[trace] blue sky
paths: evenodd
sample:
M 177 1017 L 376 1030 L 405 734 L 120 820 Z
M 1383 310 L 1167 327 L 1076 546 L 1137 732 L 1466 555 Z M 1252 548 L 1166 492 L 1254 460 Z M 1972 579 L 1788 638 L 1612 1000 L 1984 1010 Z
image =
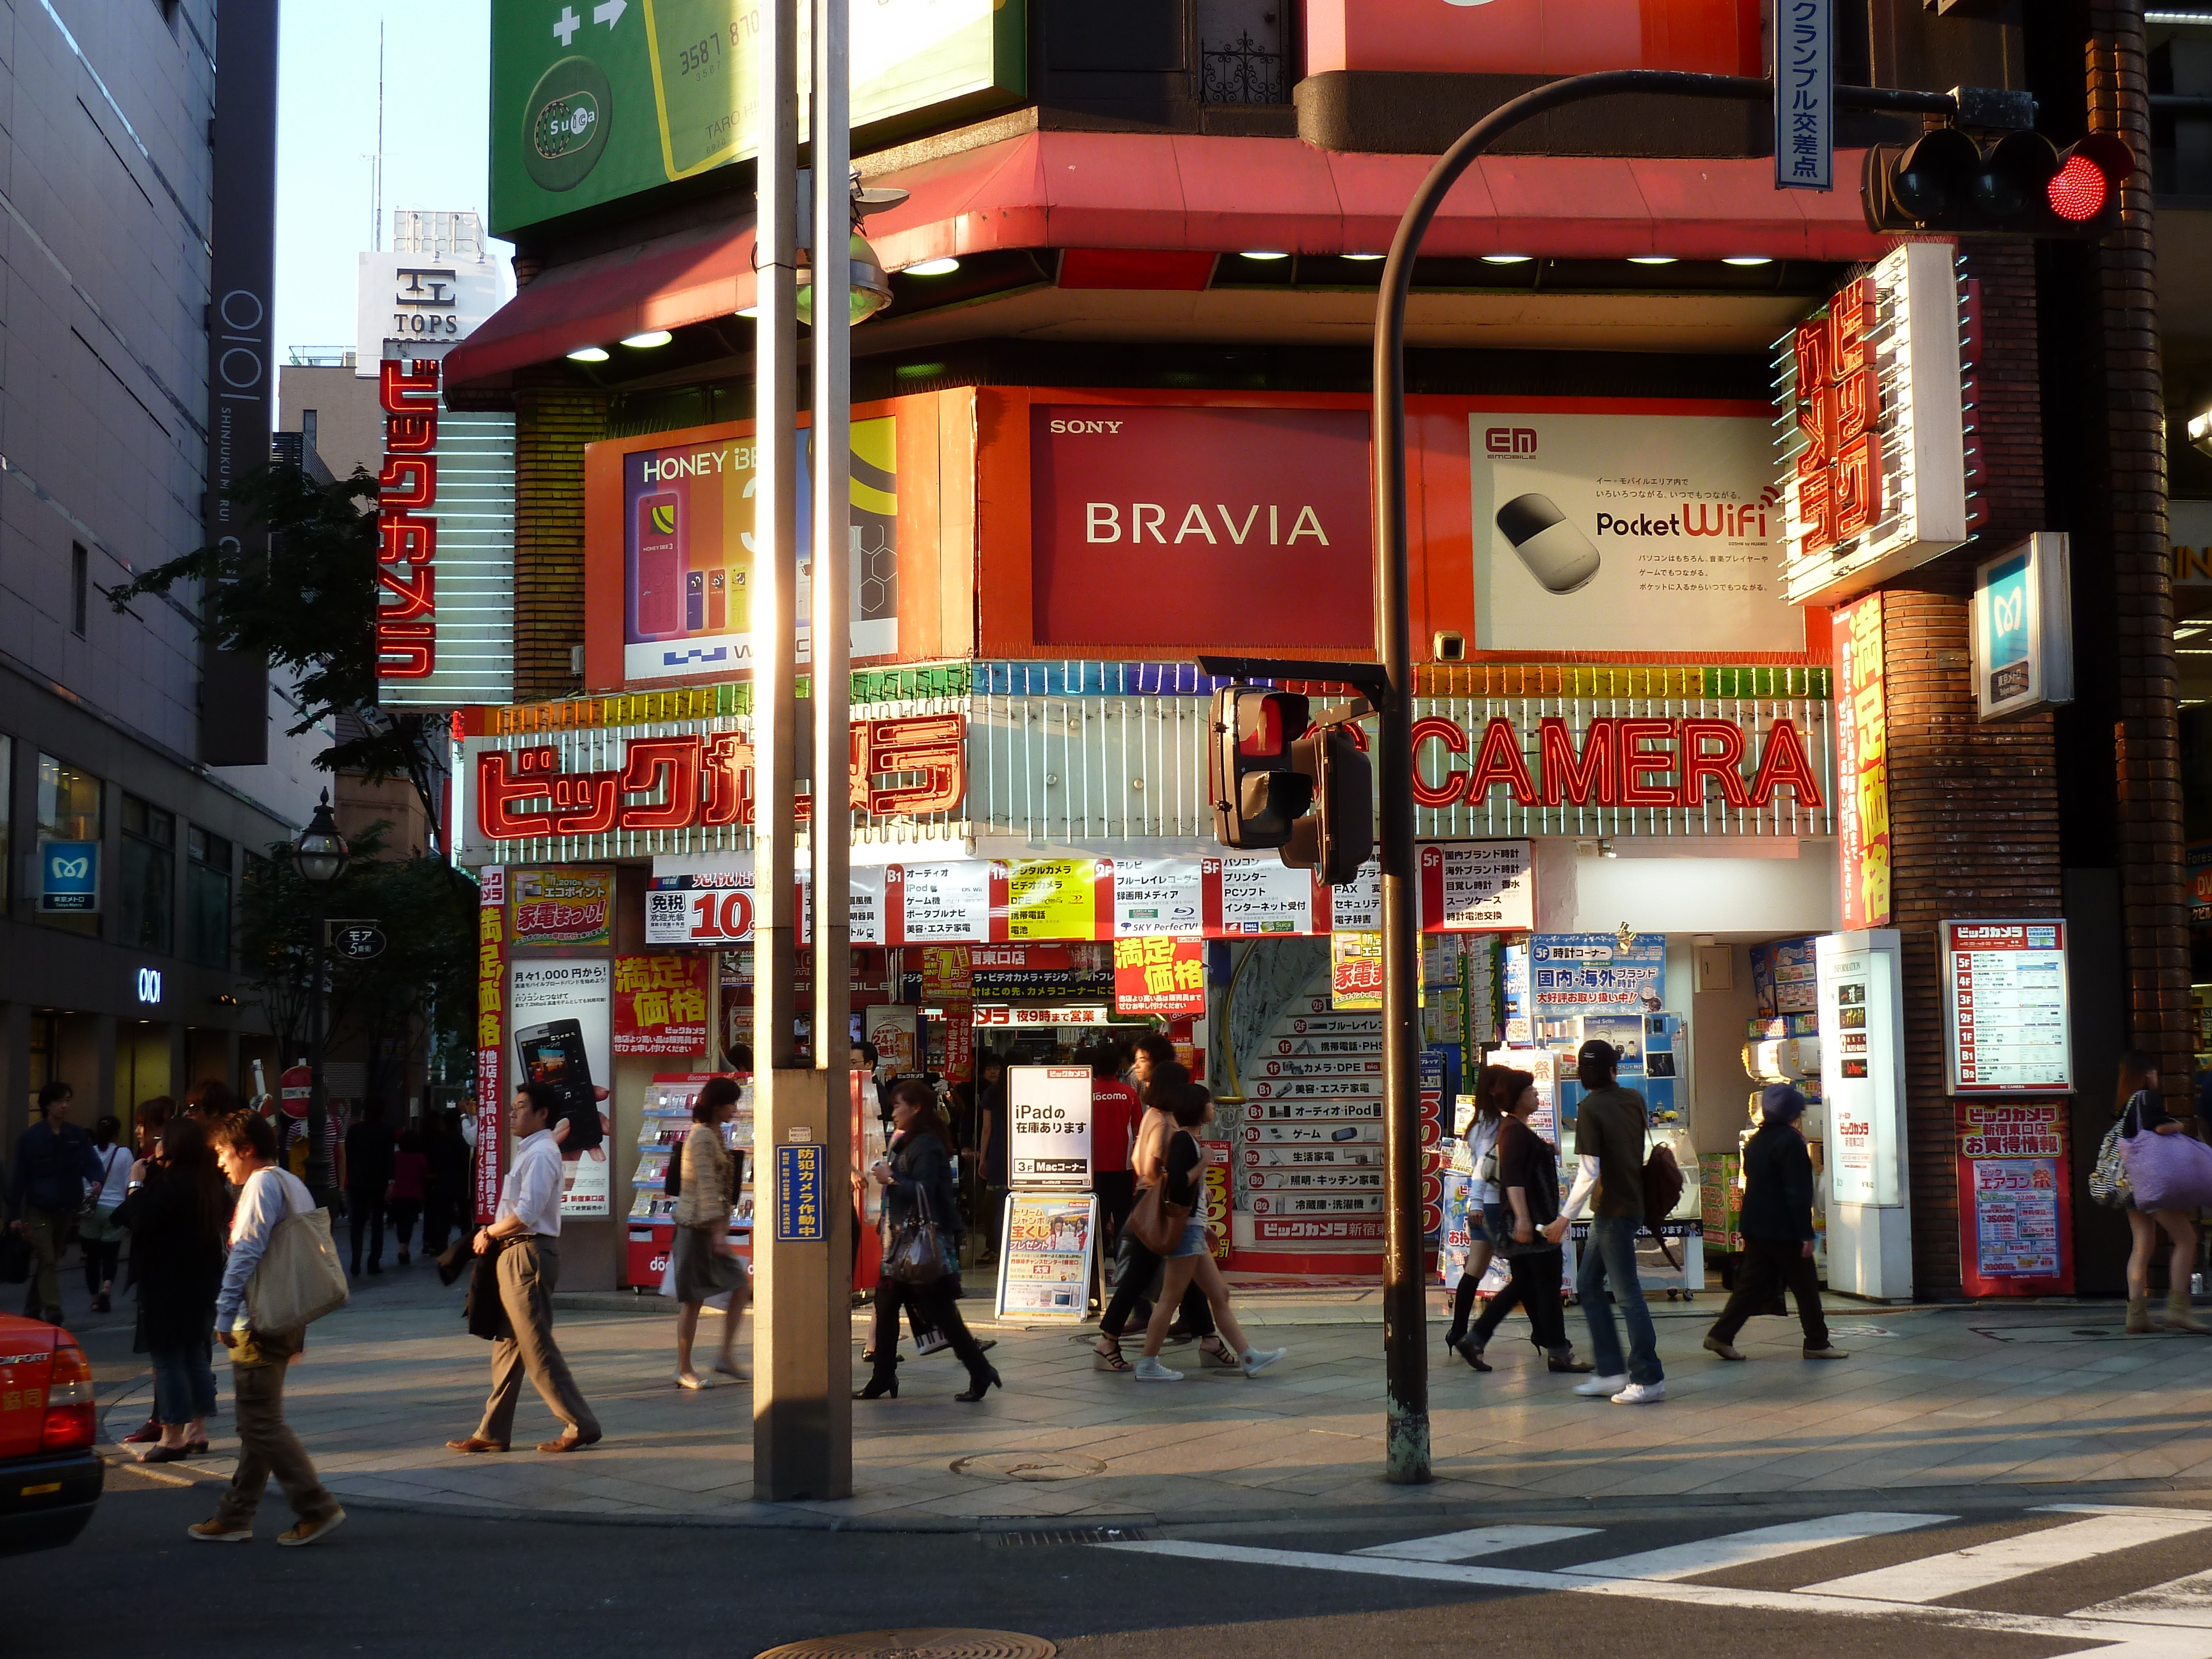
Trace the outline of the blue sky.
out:
M 392 208 L 488 210 L 486 147 L 489 0 L 283 0 L 281 15 L 275 326 L 279 356 L 293 346 L 337 347 L 354 343 L 356 255 L 371 247 L 371 156 L 376 147 L 378 23 L 386 24 L 384 226 L 387 243 Z

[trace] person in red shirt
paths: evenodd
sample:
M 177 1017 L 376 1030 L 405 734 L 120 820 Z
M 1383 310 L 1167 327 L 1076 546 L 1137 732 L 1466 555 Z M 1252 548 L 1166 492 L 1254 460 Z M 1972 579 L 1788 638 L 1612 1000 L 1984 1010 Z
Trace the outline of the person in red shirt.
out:
M 1109 1260 L 1121 1229 L 1133 1206 L 1135 1189 L 1129 1157 L 1144 1107 L 1134 1088 L 1119 1078 L 1119 1054 L 1110 1043 L 1099 1042 L 1085 1049 L 1080 1059 L 1092 1069 L 1091 1144 L 1094 1195 L 1098 1199 L 1103 1224 L 1099 1261 Z

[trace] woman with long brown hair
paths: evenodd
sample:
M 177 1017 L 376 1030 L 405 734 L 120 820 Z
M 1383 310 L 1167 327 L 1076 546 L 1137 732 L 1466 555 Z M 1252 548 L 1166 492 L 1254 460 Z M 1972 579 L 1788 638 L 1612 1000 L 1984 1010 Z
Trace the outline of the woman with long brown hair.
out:
M 2126 1268 L 2127 1332 L 2144 1334 L 2156 1328 L 2203 1333 L 2212 1330 L 2197 1319 L 2192 1311 L 2191 1282 L 2197 1249 L 2197 1231 L 2191 1213 L 2177 1207 L 2145 1212 L 2136 1206 L 2130 1195 L 2125 1211 L 2133 1242 Z M 2160 1076 L 2155 1058 L 2140 1050 L 2124 1051 L 2119 1061 L 2116 1113 L 2123 1121 L 2122 1138 L 2130 1140 L 2142 1133 L 2171 1135 L 2184 1133 L 2181 1124 L 2165 1111 L 2160 1092 Z M 2148 1310 L 2148 1269 L 2161 1230 L 2169 1240 L 2167 1300 L 2163 1316 L 2154 1319 Z
M 1499 1133 L 1511 1103 L 1534 1076 L 1495 1064 L 1484 1066 L 1478 1076 L 1473 1117 L 1465 1137 L 1471 1165 L 1464 1219 L 1469 1239 L 1467 1258 L 1455 1289 L 1452 1318 L 1444 1340 L 1446 1347 L 1458 1351 L 1474 1313 L 1479 1286 L 1491 1261 L 1496 1226 L 1502 1217 L 1503 1194 L 1496 1180 L 1496 1149 Z
M 1496 1179 L 1504 1200 L 1491 1221 L 1497 1249 L 1506 1257 L 1511 1277 L 1507 1285 L 1494 1297 L 1456 1349 L 1478 1372 L 1493 1370 L 1484 1358 L 1485 1347 L 1506 1314 L 1518 1304 L 1529 1319 L 1532 1342 L 1545 1354 L 1549 1371 L 1585 1374 L 1595 1367 L 1577 1358 L 1565 1333 L 1560 1297 L 1564 1263 L 1561 1249 L 1543 1231 L 1559 1212 L 1556 1149 L 1528 1126 L 1540 1103 L 1530 1073 L 1495 1066 L 1486 1068 L 1485 1078 L 1504 1103 L 1505 1114 L 1497 1138 Z M 1492 1083 L 1489 1072 L 1504 1073 Z
M 160 1441 L 140 1455 L 145 1462 L 174 1462 L 209 1449 L 204 1422 L 216 1407 L 211 1358 L 216 1305 L 224 1268 L 223 1245 L 228 1217 L 228 1194 L 203 1123 L 190 1116 L 172 1118 L 161 1132 L 160 1154 L 148 1170 L 145 1183 L 119 1212 L 130 1226 L 138 1285 L 141 1334 L 153 1364 Z

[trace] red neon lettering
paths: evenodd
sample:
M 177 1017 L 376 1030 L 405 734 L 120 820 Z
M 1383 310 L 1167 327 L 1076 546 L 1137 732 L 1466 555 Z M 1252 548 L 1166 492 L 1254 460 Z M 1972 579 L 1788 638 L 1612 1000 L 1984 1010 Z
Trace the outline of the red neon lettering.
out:
M 433 626 L 428 623 L 379 623 L 376 637 L 379 677 L 390 679 L 427 678 L 432 671 L 434 636 Z
M 1448 759 L 1444 765 L 1442 782 L 1432 786 L 1424 779 L 1419 761 L 1424 744 L 1431 739 L 1441 743 L 1450 755 L 1464 755 L 1468 750 L 1467 736 L 1456 723 L 1442 716 L 1430 715 L 1414 720 L 1410 732 L 1413 758 L 1413 790 L 1417 805 L 1434 808 L 1449 806 L 1459 800 L 1468 782 L 1468 774 L 1452 769 Z
M 708 735 L 703 744 L 702 769 L 708 786 L 701 822 L 710 827 L 752 823 L 754 816 L 750 785 L 754 757 L 753 747 L 738 733 L 724 732 Z
M 376 618 L 380 634 L 392 623 L 417 616 L 434 614 L 434 568 L 426 565 L 416 565 L 411 568 L 412 581 L 408 580 L 409 572 L 382 567 L 377 571 L 380 609 Z M 396 596 L 397 603 L 386 602 L 385 594 Z
M 1779 787 L 1790 787 L 1800 807 L 1810 811 L 1822 810 L 1825 805 L 1802 737 L 1790 720 L 1784 718 L 1774 720 L 1747 800 L 1753 808 L 1769 805 Z
M 1507 784 L 1514 801 L 1522 805 L 1535 805 L 1538 798 L 1510 722 L 1502 716 L 1493 717 L 1487 722 L 1464 797 L 1470 805 L 1480 805 L 1486 801 L 1491 787 L 1500 781 Z
M 1718 781 L 1723 799 L 1729 806 L 1740 808 L 1749 805 L 1740 768 L 1746 747 L 1742 729 L 1733 721 L 1704 719 L 1686 719 L 1680 722 L 1681 805 L 1687 808 L 1702 807 L 1705 799 L 1705 780 L 1710 777 Z M 1718 751 L 1708 752 L 1705 745 L 1709 739 L 1721 744 Z
M 1565 719 L 1547 716 L 1539 721 L 1540 764 L 1543 781 L 1542 805 L 1555 807 L 1563 801 L 1578 806 L 1620 805 L 1620 772 L 1614 717 L 1600 717 L 1590 721 L 1579 761 L 1576 758 L 1572 732 Z
M 396 415 L 434 411 L 439 387 L 440 363 L 436 359 L 385 359 L 380 362 L 379 386 L 380 406 L 386 414 Z
M 389 510 L 431 506 L 434 502 L 436 491 L 436 465 L 434 458 L 428 455 L 387 456 L 380 472 L 380 507 Z
M 1671 752 L 1650 750 L 1643 746 L 1647 740 L 1665 740 L 1674 734 L 1676 722 L 1668 719 L 1621 719 L 1615 723 L 1616 740 L 1620 747 L 1622 778 L 1619 804 L 1624 806 L 1670 806 L 1675 804 L 1677 791 L 1672 781 L 1662 784 L 1645 783 L 1645 775 L 1672 774 L 1676 770 L 1676 756 Z
M 700 808 L 701 738 L 695 736 L 632 740 L 628 746 L 620 787 L 626 793 L 647 793 L 655 787 L 662 773 L 667 774 L 666 796 L 659 805 L 623 805 L 618 814 L 619 827 L 626 830 L 684 829 L 695 820 Z
M 549 810 L 525 812 L 514 811 L 516 802 L 547 799 L 550 793 L 550 777 L 556 762 L 556 751 L 549 747 L 517 751 L 486 750 L 477 756 L 477 827 L 488 840 L 505 840 L 551 835 L 554 821 Z
M 383 563 L 416 562 L 427 564 L 434 561 L 435 546 L 435 521 L 412 518 L 403 513 L 380 514 L 378 525 L 379 542 L 378 560 Z
M 434 412 L 423 412 L 388 415 L 386 420 L 386 451 L 387 454 L 417 454 L 428 453 L 434 446 L 438 428 Z

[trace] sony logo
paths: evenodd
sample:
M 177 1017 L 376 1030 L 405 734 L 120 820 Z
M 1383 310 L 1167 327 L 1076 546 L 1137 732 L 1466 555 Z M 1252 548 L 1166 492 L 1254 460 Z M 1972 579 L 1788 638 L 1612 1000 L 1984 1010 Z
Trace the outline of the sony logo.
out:
M 1124 423 L 1121 421 L 1055 419 L 1049 422 L 1049 432 L 1055 434 L 1117 434 Z

